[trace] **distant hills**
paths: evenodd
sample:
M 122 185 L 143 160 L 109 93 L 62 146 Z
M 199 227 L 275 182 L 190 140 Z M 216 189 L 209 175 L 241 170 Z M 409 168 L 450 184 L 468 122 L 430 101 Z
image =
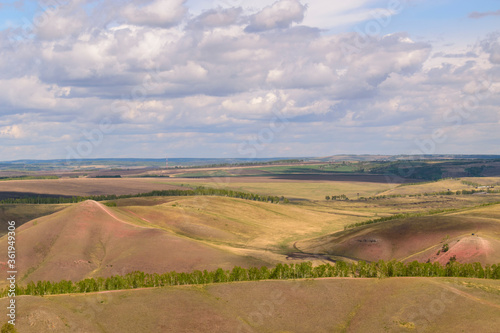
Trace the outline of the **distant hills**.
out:
M 500 160 L 500 155 L 462 155 L 450 154 L 428 155 L 368 155 L 343 154 L 320 157 L 293 157 L 249 158 L 168 158 L 169 165 L 173 167 L 195 167 L 206 166 L 262 164 L 288 162 L 292 163 L 303 162 L 339 162 L 346 161 L 357 162 L 392 161 L 410 160 L 414 161 L 433 160 Z M 28 159 L 0 162 L 0 170 L 40 171 L 45 170 L 49 171 L 60 169 L 72 169 L 80 167 L 103 169 L 101 168 L 124 167 L 145 167 L 156 168 L 165 166 L 166 158 L 96 158 L 94 159 L 58 159 L 44 160 Z

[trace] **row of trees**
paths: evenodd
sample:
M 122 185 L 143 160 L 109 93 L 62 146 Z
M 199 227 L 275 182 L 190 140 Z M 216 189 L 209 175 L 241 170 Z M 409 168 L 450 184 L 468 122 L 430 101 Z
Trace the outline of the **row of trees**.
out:
M 75 203 L 87 200 L 104 201 L 128 198 L 139 197 L 166 196 L 198 196 L 202 195 L 215 196 L 221 196 L 273 203 L 289 203 L 288 199 L 284 197 L 260 195 L 252 193 L 242 192 L 224 189 L 219 189 L 200 187 L 194 189 L 180 190 L 176 189 L 172 190 L 158 190 L 144 193 L 125 195 L 99 195 L 89 196 L 67 197 L 45 197 L 41 196 L 18 198 L 9 198 L 0 201 L 0 204 L 50 204 Z
M 346 201 L 350 199 L 344 194 L 340 194 L 342 195 L 332 195 L 331 197 L 327 195 L 326 197 L 325 195 L 325 199 L 327 200 L 331 200 L 329 199 L 333 200 Z
M 378 260 L 380 261 L 369 263 L 362 261 L 355 263 L 347 263 L 340 261 L 333 265 L 325 264 L 314 267 L 310 261 L 297 264 L 279 264 L 270 269 L 266 267 L 245 269 L 237 266 L 230 270 L 224 270 L 220 268 L 214 271 L 201 271 L 197 270 L 191 273 L 178 273 L 174 271 L 162 274 L 150 274 L 138 271 L 121 276 L 114 276 L 107 278 L 89 278 L 75 283 L 65 280 L 58 282 L 40 281 L 36 283 L 31 282 L 26 286 L 16 286 L 16 295 L 45 295 L 69 293 L 82 293 L 115 290 L 195 284 L 202 284 L 241 281 L 276 280 L 333 277 L 357 277 L 366 278 L 399 277 L 461 277 L 495 279 L 500 279 L 500 264 L 483 266 L 479 263 L 472 263 L 462 264 L 452 260 L 445 266 L 438 263 L 422 263 L 415 261 L 408 263 Z M 0 293 L 0 297 L 5 297 L 8 292 L 8 287 Z
M 54 175 L 38 176 L 21 175 L 19 176 L 12 176 L 0 177 L 0 181 L 20 180 L 30 180 L 49 179 L 59 179 L 59 177 Z
M 413 197 L 441 196 L 446 195 L 471 195 L 477 193 L 500 193 L 500 190 L 496 189 L 489 188 L 485 189 L 476 189 L 466 190 L 468 189 L 453 191 L 449 190 L 427 193 L 428 192 L 422 193 L 404 195 L 406 194 L 397 194 L 385 195 L 370 197 L 365 198 L 365 197 L 360 198 L 360 200 L 377 200 L 389 198 Z
M 453 191 L 449 190 L 436 192 L 427 193 L 407 194 L 398 194 L 384 195 L 369 197 L 358 197 L 358 201 L 379 200 L 391 198 L 416 197 L 438 196 L 451 195 L 472 195 L 478 193 L 500 193 L 500 189 L 486 188 L 484 189 L 474 189 L 466 190 L 468 189 Z M 325 196 L 325 200 L 350 200 L 346 195 L 342 194 L 337 196 Z

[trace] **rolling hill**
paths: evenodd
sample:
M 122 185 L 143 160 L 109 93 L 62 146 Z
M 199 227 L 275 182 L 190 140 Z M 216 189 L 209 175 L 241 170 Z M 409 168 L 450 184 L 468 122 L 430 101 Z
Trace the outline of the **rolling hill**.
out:
M 495 264 L 500 262 L 500 204 L 485 207 L 465 210 L 460 212 L 408 218 L 394 220 L 370 224 L 297 243 L 297 247 L 304 252 L 318 253 L 367 261 L 388 260 L 413 261 L 411 260 L 438 262 L 445 264 L 454 256 L 458 262 L 480 262 L 484 264 Z
M 180 236 L 145 224 L 141 225 L 132 219 L 97 202 L 88 200 L 55 213 L 25 224 L 18 228 L 16 234 L 18 274 L 24 284 L 30 281 L 46 280 L 57 281 L 64 279 L 77 280 L 92 276 L 109 276 L 138 270 L 147 272 L 188 271 L 199 269 L 231 268 L 235 266 L 263 265 L 265 262 L 242 255 L 237 255 L 195 240 Z M 0 241 L 0 256 L 6 258 L 7 240 L 4 236 Z M 4 267 L 7 263 L 1 262 Z

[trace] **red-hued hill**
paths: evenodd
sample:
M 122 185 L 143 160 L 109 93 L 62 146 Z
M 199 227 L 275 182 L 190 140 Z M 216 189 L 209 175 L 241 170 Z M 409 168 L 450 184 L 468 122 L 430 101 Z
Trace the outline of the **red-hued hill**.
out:
M 97 202 L 89 200 L 69 207 L 61 211 L 25 224 L 16 230 L 16 242 L 18 277 L 24 283 L 31 281 L 45 280 L 58 281 L 63 279 L 76 281 L 90 276 L 110 276 L 116 274 L 123 274 L 137 270 L 146 272 L 187 271 L 222 268 L 231 268 L 235 266 L 263 265 L 263 262 L 249 257 L 239 256 L 192 239 L 182 237 L 154 227 L 143 225 Z M 0 241 L 0 257 L 6 258 L 7 238 L 3 237 Z M 2 261 L 3 271 L 6 263 Z
M 388 260 L 394 259 L 404 261 L 437 261 L 445 265 L 453 256 L 458 262 L 480 262 L 484 264 L 495 264 L 500 262 L 500 205 L 496 205 L 472 210 L 468 210 L 458 213 L 409 218 L 376 223 L 297 243 L 297 247 L 304 252 L 313 253 L 324 253 L 335 256 L 367 261 Z

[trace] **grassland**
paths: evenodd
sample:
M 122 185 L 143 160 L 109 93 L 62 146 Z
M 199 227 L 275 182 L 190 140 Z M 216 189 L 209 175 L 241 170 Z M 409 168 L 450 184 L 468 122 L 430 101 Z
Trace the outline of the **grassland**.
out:
M 136 270 L 154 272 L 174 270 L 181 271 L 191 271 L 195 269 L 212 269 L 222 266 L 230 268 L 236 265 L 245 266 L 266 264 L 266 262 L 243 255 L 238 255 L 189 238 L 179 236 L 153 226 L 138 217 L 132 218 L 120 211 L 114 211 L 95 201 L 86 201 L 67 208 L 51 215 L 36 219 L 37 223 L 26 223 L 17 229 L 16 238 L 19 267 L 18 271 L 20 283 L 42 280 L 56 281 L 64 279 L 69 280 L 79 280 L 89 276 L 110 276 L 114 274 L 122 274 Z M 1 240 L 0 256 L 6 258 L 7 245 L 5 236 Z M 1 262 L 2 269 L 6 269 L 6 262 Z
M 185 286 L 84 294 L 47 296 L 43 297 L 20 296 L 18 310 L 18 328 L 20 332 L 224 332 L 459 332 L 496 332 L 500 324 L 500 281 L 470 279 L 426 278 L 356 279 L 337 278 L 312 280 L 241 282 L 200 286 Z M 0 306 L 6 308 L 8 300 L 0 298 Z
M 477 189 L 477 187 L 472 185 L 468 185 L 467 182 L 474 183 L 485 186 L 500 184 L 500 177 L 492 177 L 484 178 L 467 178 L 449 179 L 445 179 L 433 182 L 425 182 L 421 184 L 413 184 L 411 185 L 403 184 L 384 192 L 378 194 L 381 195 L 410 195 L 441 192 L 450 190 L 450 191 L 454 192 L 462 190 L 466 190 Z
M 359 165 L 354 163 L 331 166 L 309 165 L 240 168 L 239 175 L 231 168 L 189 170 L 190 175 L 210 178 L 102 178 L 11 180 L 0 182 L 0 192 L 73 196 L 137 194 L 157 190 L 180 189 L 202 186 L 290 198 L 292 202 L 275 204 L 228 197 L 203 196 L 126 198 L 100 203 L 92 201 L 60 205 L 0 205 L 0 219 L 18 221 L 17 238 L 20 282 L 70 279 L 75 281 L 88 277 L 104 277 L 138 270 L 153 273 L 256 266 L 312 261 L 316 264 L 335 261 L 394 259 L 409 262 L 413 260 L 446 263 L 455 257 L 458 262 L 500 263 L 500 204 L 500 194 L 409 196 L 419 194 L 472 189 L 479 185 L 497 186 L 500 177 L 462 178 L 412 184 L 389 181 L 385 176 L 355 173 Z M 289 281 L 267 281 L 110 292 L 85 295 L 66 295 L 43 297 L 21 296 L 18 310 L 22 332 L 74 332 L 197 332 L 312 332 L 356 332 L 473 331 L 494 332 L 500 322 L 500 286 L 498 281 L 481 281 L 472 279 L 404 278 L 356 280 L 338 278 L 332 279 Z M 345 225 L 403 213 L 417 213 L 422 216 L 396 219 L 345 230 Z M 7 241 L 4 236 L 0 240 L 0 257 L 6 257 Z M 346 194 L 351 200 L 325 200 L 325 195 L 333 196 Z M 449 209 L 444 213 L 427 215 L 435 209 Z M 436 299 L 445 303 L 437 312 Z M 1 261 L 0 265 L 4 271 L 6 262 Z
M 219 188 L 227 188 L 240 191 L 244 191 L 269 195 L 284 196 L 291 199 L 314 200 L 324 200 L 326 195 L 339 195 L 344 194 L 353 199 L 359 196 L 373 196 L 393 188 L 400 184 L 377 182 L 321 180 L 282 179 L 259 177 L 257 178 L 227 178 L 196 180 L 190 179 L 175 180 L 171 179 L 158 181 L 160 183 L 175 185 L 179 185 L 184 184 L 192 186 L 203 186 Z
M 374 261 L 379 259 L 409 261 L 413 260 L 446 263 L 454 256 L 461 262 L 479 262 L 493 264 L 500 262 L 500 203 L 492 206 L 464 209 L 457 212 L 392 220 L 363 226 L 350 230 L 343 231 L 313 239 L 298 242 L 297 247 L 306 252 L 318 253 L 361 260 Z M 443 251 L 445 243 L 450 250 Z

